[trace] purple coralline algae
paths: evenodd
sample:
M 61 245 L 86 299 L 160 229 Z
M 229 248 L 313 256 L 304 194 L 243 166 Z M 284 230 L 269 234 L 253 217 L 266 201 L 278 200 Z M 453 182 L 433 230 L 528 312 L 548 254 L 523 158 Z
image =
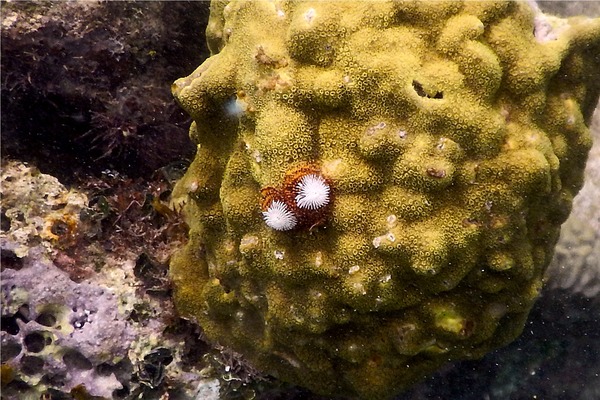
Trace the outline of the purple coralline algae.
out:
M 63 391 L 69 391 L 82 384 L 90 395 L 110 398 L 114 390 L 123 388 L 112 372 L 103 375 L 101 365 L 113 365 L 127 357 L 129 347 L 134 339 L 134 332 L 126 320 L 126 316 L 120 308 L 120 300 L 113 290 L 88 282 L 77 283 L 69 279 L 68 274 L 60 270 L 42 256 L 42 249 L 30 249 L 30 255 L 20 260 L 20 268 L 4 270 L 1 284 L 3 315 L 10 314 L 19 316 L 12 320 L 13 324 L 0 332 L 4 351 L 3 360 L 4 365 L 18 371 L 21 379 L 33 387 L 42 382 L 49 386 L 57 386 Z M 10 251 L 11 242 L 2 242 L 2 249 Z M 19 398 L 17 394 L 6 393 L 7 399 Z

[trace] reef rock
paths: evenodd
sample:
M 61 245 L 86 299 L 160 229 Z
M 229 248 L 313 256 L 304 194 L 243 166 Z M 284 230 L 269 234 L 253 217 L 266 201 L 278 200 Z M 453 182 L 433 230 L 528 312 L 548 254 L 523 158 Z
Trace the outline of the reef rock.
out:
M 389 398 L 450 360 L 477 358 L 517 337 L 542 286 L 542 279 L 574 197 L 582 184 L 583 169 L 591 142 L 588 125 L 600 91 L 600 19 L 548 17 L 529 4 L 513 2 L 351 2 L 213 1 L 207 33 L 212 56 L 190 75 L 173 83 L 175 97 L 194 120 L 189 133 L 197 145 L 196 158 L 174 192 L 174 206 L 182 207 L 191 230 L 189 244 L 175 256 L 170 270 L 176 286 L 175 301 L 181 313 L 199 322 L 210 339 L 244 354 L 257 367 L 280 378 L 322 393 L 370 398 Z

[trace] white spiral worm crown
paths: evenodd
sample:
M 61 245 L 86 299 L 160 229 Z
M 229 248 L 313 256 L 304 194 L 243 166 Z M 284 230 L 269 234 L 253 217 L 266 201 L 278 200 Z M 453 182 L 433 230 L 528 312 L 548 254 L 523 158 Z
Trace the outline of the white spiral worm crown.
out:
M 330 188 L 324 178 L 315 174 L 309 174 L 301 178 L 297 185 L 298 193 L 295 198 L 298 207 L 313 210 L 326 206 L 330 200 Z
M 266 224 L 271 228 L 280 231 L 286 231 L 295 228 L 297 224 L 297 218 L 287 205 L 282 201 L 278 200 L 274 200 L 269 206 L 266 211 L 262 212 Z

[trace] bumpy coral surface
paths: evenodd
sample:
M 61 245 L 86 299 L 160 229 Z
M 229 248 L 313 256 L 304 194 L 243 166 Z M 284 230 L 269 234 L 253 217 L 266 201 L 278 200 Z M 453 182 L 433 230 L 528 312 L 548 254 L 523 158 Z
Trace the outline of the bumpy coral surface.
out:
M 598 99 L 600 76 L 600 20 L 580 18 L 565 20 L 544 16 L 529 5 L 513 2 L 343 2 L 217 1 L 212 4 L 207 37 L 213 56 L 188 77 L 175 81 L 174 96 L 194 119 L 190 136 L 198 144 L 196 158 L 174 192 L 175 204 L 183 207 L 190 227 L 190 243 L 172 260 L 177 305 L 185 315 L 197 319 L 211 339 L 245 354 L 255 365 L 276 376 L 326 394 L 334 393 L 372 399 L 390 397 L 449 360 L 475 358 L 516 338 L 539 291 L 563 221 L 582 182 L 582 171 L 591 140 L 586 124 Z M 321 183 L 305 194 L 303 170 Z M 319 200 L 320 207 L 302 209 L 302 195 Z
M 556 247 L 554 258 L 546 274 L 550 288 L 568 290 L 575 293 L 580 293 L 590 299 L 597 299 L 600 303 L 600 200 L 600 146 L 600 104 L 598 104 L 591 126 L 594 144 L 590 152 L 584 175 L 585 183 L 573 203 L 573 211 L 566 222 L 562 225 L 560 239 Z

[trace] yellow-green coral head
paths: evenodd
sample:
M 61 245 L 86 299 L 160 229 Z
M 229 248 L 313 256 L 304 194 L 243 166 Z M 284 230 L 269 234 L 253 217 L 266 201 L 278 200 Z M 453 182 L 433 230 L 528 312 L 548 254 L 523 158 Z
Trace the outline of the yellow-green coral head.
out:
M 196 158 L 174 192 L 175 203 L 182 205 L 190 230 L 190 242 L 173 259 L 171 272 L 175 285 L 175 301 L 182 314 L 198 321 L 210 339 L 244 354 L 251 363 L 266 372 L 324 394 L 340 394 L 368 399 L 389 398 L 450 360 L 477 358 L 517 337 L 539 290 L 561 225 L 580 186 L 590 137 L 586 126 L 600 89 L 600 20 L 580 18 L 565 20 L 544 16 L 525 3 L 509 1 L 384 1 L 330 2 L 213 0 L 207 38 L 212 54 L 195 72 L 173 84 L 175 97 L 193 118 L 190 135 L 197 144 Z

